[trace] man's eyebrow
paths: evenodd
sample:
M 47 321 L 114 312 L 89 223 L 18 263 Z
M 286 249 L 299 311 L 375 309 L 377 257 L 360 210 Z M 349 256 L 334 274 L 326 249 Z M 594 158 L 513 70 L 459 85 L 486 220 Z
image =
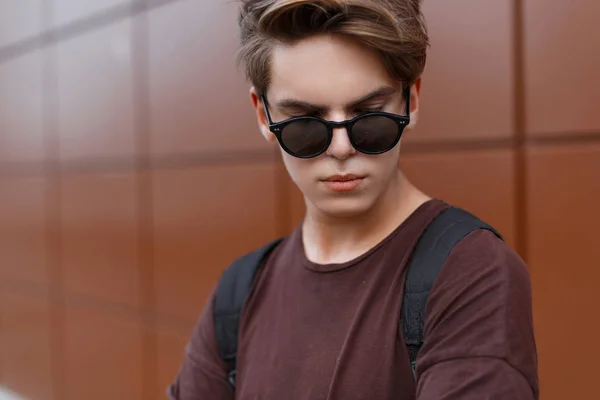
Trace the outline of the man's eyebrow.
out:
M 298 109 L 307 110 L 313 112 L 324 112 L 329 107 L 289 98 L 287 99 L 283 99 L 276 102 L 275 106 L 280 109 Z M 351 109 L 365 102 L 381 97 L 388 96 L 396 92 L 395 88 L 391 86 L 382 86 L 357 99 L 350 102 L 346 107 L 347 109 Z
M 313 112 L 322 112 L 327 109 L 327 107 L 313 104 L 306 102 L 298 100 L 292 99 L 283 99 L 276 102 L 275 106 L 279 109 L 298 109 L 305 110 Z
M 388 96 L 396 92 L 395 88 L 391 86 L 383 86 L 361 97 L 354 101 L 350 102 L 347 108 L 352 108 L 357 106 L 370 100 L 376 99 L 381 97 Z

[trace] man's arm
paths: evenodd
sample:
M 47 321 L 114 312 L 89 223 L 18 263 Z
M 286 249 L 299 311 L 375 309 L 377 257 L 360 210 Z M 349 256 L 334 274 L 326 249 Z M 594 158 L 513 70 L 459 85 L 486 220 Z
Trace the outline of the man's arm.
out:
M 185 358 L 175 382 L 169 389 L 169 400 L 234 400 L 234 392 L 227 379 L 226 367 L 219 354 L 214 330 L 213 317 L 213 304 L 212 299 L 203 311 L 199 321 L 194 329 L 186 350 Z
M 461 241 L 453 250 L 433 287 L 427 304 L 425 330 L 425 341 L 417 362 L 417 400 L 459 399 L 463 400 L 482 399 L 538 400 L 539 396 L 537 369 L 537 354 L 533 328 L 531 286 L 528 272 L 522 260 L 504 243 L 488 231 L 476 231 Z

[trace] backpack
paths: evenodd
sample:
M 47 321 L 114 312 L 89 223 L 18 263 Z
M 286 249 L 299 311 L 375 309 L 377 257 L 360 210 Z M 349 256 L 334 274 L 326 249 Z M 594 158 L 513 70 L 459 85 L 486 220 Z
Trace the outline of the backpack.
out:
M 473 231 L 482 229 L 492 231 L 499 239 L 503 240 L 502 236 L 493 228 L 473 215 L 457 207 L 449 207 L 443 211 L 428 225 L 414 247 L 409 261 L 404 290 L 400 321 L 404 340 L 409 352 L 411 367 L 415 375 L 417 357 L 424 340 L 425 309 L 429 293 L 447 258 L 456 244 Z M 256 274 L 265 258 L 283 239 L 278 239 L 261 248 L 234 261 L 222 275 L 215 292 L 213 314 L 215 332 L 220 355 L 227 367 L 229 381 L 235 389 L 237 350 L 240 318 L 245 301 L 251 289 Z

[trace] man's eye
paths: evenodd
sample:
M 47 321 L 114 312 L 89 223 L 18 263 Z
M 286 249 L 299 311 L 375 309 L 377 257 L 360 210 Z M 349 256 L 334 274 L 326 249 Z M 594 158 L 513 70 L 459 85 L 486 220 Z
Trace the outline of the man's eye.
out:
M 321 116 L 317 113 L 300 113 L 298 114 L 289 114 L 289 118 L 307 117 L 319 117 Z
M 360 115 L 360 114 L 371 113 L 382 112 L 384 108 L 385 107 L 373 107 L 371 108 L 364 108 L 356 110 L 355 109 L 355 114 Z

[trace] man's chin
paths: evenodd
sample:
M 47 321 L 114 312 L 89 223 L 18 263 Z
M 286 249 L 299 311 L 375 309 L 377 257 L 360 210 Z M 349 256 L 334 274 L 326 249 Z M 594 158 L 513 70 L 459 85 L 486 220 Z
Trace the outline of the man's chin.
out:
M 369 199 L 361 198 L 338 198 L 336 199 L 324 199 L 320 201 L 315 205 L 319 213 L 326 217 L 343 219 L 356 218 L 366 214 L 372 209 L 373 204 Z

